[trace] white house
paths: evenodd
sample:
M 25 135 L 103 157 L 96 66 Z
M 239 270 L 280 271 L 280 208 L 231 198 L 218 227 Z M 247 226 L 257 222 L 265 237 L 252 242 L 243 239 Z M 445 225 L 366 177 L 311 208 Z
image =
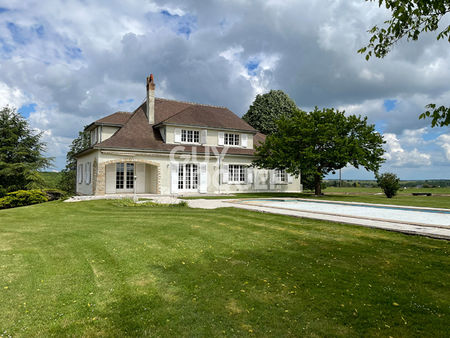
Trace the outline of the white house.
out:
M 254 157 L 254 149 L 257 144 L 264 141 L 265 137 L 228 109 L 222 107 L 155 98 L 155 86 L 152 74 L 147 80 L 147 100 L 133 112 L 117 112 L 94 122 L 84 129 L 90 133 L 90 147 L 77 155 L 77 177 L 76 192 L 81 195 L 125 194 L 123 193 L 169 194 L 204 193 L 213 194 L 239 192 L 273 191 L 284 192 L 298 192 L 302 190 L 299 178 L 292 177 L 283 170 L 269 170 L 254 168 L 250 165 Z

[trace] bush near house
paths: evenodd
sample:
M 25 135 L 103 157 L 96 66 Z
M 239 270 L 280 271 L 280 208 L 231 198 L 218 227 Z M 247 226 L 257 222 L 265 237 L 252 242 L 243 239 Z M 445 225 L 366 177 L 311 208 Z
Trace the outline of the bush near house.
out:
M 48 200 L 47 194 L 45 192 L 38 190 L 21 190 L 9 193 L 4 197 L 0 199 L 0 209 L 14 208 L 17 207 L 47 202 Z

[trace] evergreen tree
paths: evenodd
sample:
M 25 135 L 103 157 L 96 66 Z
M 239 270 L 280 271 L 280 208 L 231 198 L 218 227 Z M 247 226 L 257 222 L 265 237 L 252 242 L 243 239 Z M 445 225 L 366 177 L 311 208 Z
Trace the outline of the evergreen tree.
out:
M 0 197 L 8 192 L 27 189 L 38 188 L 42 181 L 37 170 L 47 168 L 51 165 L 52 159 L 42 156 L 45 149 L 45 143 L 41 142 L 42 133 L 35 133 L 29 126 L 27 121 L 13 108 L 6 106 L 0 110 Z

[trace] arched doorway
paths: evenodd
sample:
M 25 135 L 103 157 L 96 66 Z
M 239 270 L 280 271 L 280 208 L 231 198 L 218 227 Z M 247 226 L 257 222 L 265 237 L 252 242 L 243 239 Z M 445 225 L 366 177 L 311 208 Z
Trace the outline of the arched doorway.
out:
M 128 161 L 127 160 L 110 162 L 105 164 L 105 190 L 106 194 L 114 194 L 133 193 L 136 189 L 136 193 L 159 194 L 159 165 L 142 161 Z M 134 176 L 136 176 L 136 180 L 134 180 Z

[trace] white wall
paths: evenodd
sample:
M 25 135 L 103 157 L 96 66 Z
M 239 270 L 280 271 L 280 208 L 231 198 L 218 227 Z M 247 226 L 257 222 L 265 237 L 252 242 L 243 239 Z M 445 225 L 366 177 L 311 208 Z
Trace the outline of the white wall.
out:
M 264 169 L 253 168 L 254 176 L 253 183 L 236 184 L 234 183 L 222 183 L 221 174 L 221 170 L 224 164 L 236 164 L 250 166 L 252 161 L 252 157 L 246 156 L 225 156 L 219 163 L 216 157 L 205 158 L 199 155 L 195 160 L 186 155 L 176 155 L 175 161 L 179 163 L 196 163 L 207 162 L 207 194 L 261 191 L 300 192 L 301 187 L 299 178 L 294 178 L 291 184 L 276 184 L 270 183 L 270 178 L 271 172 Z M 104 152 L 98 151 L 98 158 L 99 163 L 111 161 L 135 162 L 138 175 L 137 187 L 139 192 L 149 192 L 156 193 L 157 187 L 157 171 L 156 166 L 148 164 L 144 166 L 142 162 L 151 162 L 159 165 L 160 171 L 160 193 L 165 195 L 172 194 L 171 177 L 171 162 L 168 154 L 121 152 Z M 106 193 L 115 193 L 115 164 L 106 165 Z M 92 194 L 92 187 L 84 187 L 84 182 L 77 191 L 84 194 Z M 83 163 L 87 161 L 83 156 Z M 177 193 L 183 193 L 183 190 Z
M 93 186 L 94 174 L 93 176 L 94 161 L 96 158 L 98 162 L 98 151 L 96 151 L 77 159 L 77 169 L 76 186 L 76 190 L 77 194 L 84 195 L 93 195 Z M 85 168 L 87 163 L 90 163 L 90 181 L 88 185 L 86 182 L 86 172 Z M 83 172 L 82 176 L 83 180 L 80 184 L 78 178 L 79 172 L 78 174 L 80 164 L 84 165 L 83 166 Z
M 119 128 L 117 127 L 101 126 L 101 141 L 104 141 L 112 136 Z
M 224 131 L 226 130 L 221 131 L 213 129 L 207 129 L 207 141 L 206 145 L 211 146 L 218 146 L 219 132 L 238 134 L 242 135 L 245 134 L 247 135 L 247 145 L 246 149 L 253 149 L 253 134 L 249 133 L 245 133 L 229 131 Z M 173 144 L 178 144 L 183 145 L 183 143 L 175 143 L 175 129 L 196 130 L 203 130 L 205 129 L 197 128 L 183 127 L 165 126 L 166 134 L 166 143 Z M 237 146 L 235 148 L 241 148 L 243 147 Z

